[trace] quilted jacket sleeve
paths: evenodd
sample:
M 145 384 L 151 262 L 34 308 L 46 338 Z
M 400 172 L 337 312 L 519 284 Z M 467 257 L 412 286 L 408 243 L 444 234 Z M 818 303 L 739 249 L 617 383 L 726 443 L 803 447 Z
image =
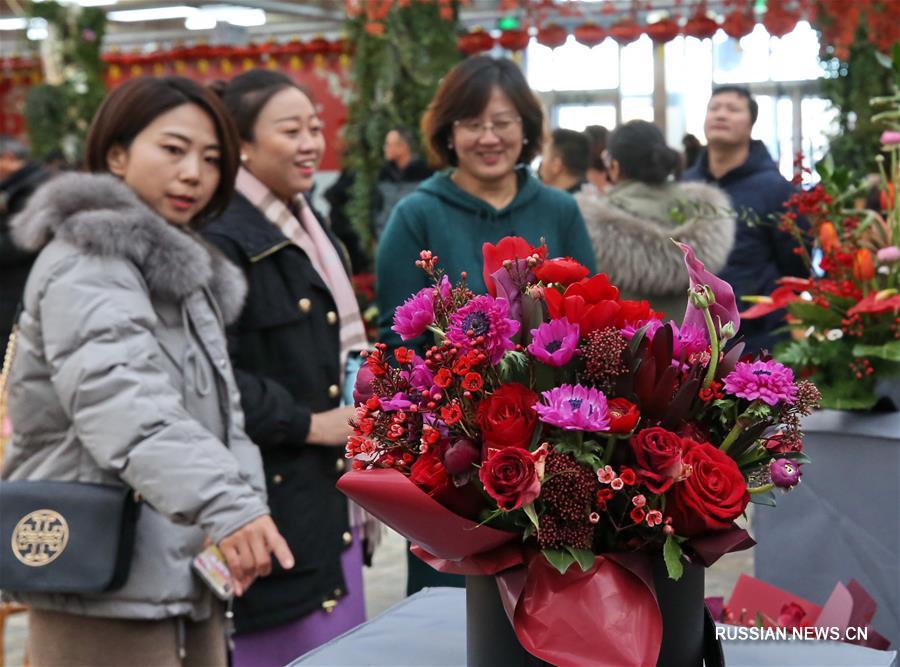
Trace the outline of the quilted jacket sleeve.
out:
M 67 258 L 54 270 L 42 292 L 39 305 L 46 358 L 52 374 L 52 382 L 83 446 L 101 468 L 112 471 L 144 497 L 153 507 L 174 521 L 199 525 L 216 542 L 257 517 L 269 513 L 263 499 L 240 474 L 239 463 L 228 448 L 185 411 L 181 396 L 160 364 L 162 352 L 153 333 L 156 320 L 147 289 L 135 266 L 125 260 L 79 254 Z

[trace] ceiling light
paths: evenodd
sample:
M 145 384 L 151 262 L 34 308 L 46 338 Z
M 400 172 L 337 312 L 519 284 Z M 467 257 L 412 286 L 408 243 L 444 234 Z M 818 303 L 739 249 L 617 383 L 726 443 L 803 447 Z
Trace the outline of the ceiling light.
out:
M 48 22 L 42 18 L 36 18 L 29 20 L 28 27 L 26 34 L 27 39 L 34 41 L 39 41 L 48 38 Z
M 197 9 L 195 14 L 186 18 L 185 27 L 190 30 L 202 30 L 213 29 L 218 22 L 225 22 L 235 26 L 248 27 L 266 25 L 266 13 L 261 9 L 229 5 L 206 5 Z
M 135 22 L 177 19 L 190 17 L 199 11 L 195 8 L 183 5 L 178 5 L 169 7 L 158 7 L 142 9 L 109 11 L 106 16 L 110 21 L 125 22 Z
M 27 28 L 28 24 L 27 20 L 23 18 L 2 18 L 0 21 L 0 30 L 5 30 L 9 31 L 16 30 L 23 30 Z

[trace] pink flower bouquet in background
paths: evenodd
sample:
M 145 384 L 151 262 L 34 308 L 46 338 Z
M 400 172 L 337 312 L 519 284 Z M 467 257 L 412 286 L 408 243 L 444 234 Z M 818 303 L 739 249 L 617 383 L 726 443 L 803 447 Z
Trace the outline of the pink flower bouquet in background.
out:
M 439 269 L 438 258 L 425 250 L 417 263 L 434 281 L 396 309 L 394 330 L 406 341 L 431 330 L 437 342 L 425 350 L 379 346 L 367 355 L 356 391 L 359 402 L 346 452 L 354 470 L 339 481 L 339 488 L 412 541 L 417 554 L 440 570 L 469 574 L 498 574 L 501 596 L 521 642 L 530 652 L 556 664 L 593 664 L 611 641 L 622 643 L 622 626 L 604 626 L 604 610 L 613 600 L 647 612 L 636 615 L 629 655 L 617 654 L 612 664 L 651 664 L 659 652 L 660 620 L 646 563 L 648 553 L 663 558 L 670 578 L 681 578 L 686 561 L 708 565 L 727 552 L 753 543 L 735 524 L 751 501 L 775 505 L 775 491 L 799 484 L 804 458 L 799 420 L 817 405 L 818 390 L 773 359 L 742 357 L 743 344 L 735 339 L 740 321 L 731 287 L 707 272 L 688 246 L 680 244 L 691 280 L 690 301 L 681 327 L 666 321 L 644 301 L 625 301 L 603 273 L 593 276 L 571 259 L 548 259 L 545 247 L 533 248 L 524 239 L 508 238 L 485 248 L 492 295 L 474 296 L 463 279 L 454 285 Z M 565 589 L 596 602 L 596 613 L 578 621 L 565 614 Z M 584 647 L 560 646 L 564 633 L 541 633 L 556 623 L 582 625 Z

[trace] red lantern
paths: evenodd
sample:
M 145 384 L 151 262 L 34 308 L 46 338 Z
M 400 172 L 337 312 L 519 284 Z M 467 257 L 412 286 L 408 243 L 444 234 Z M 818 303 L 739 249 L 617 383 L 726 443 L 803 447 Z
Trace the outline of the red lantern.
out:
M 486 32 L 480 28 L 477 28 L 472 31 L 459 36 L 457 44 L 460 51 L 464 54 L 468 56 L 474 55 L 492 49 L 494 45 L 494 39 Z
M 520 51 L 527 48 L 530 38 L 527 30 L 523 29 L 502 30 L 498 41 L 501 47 L 510 51 Z
M 721 26 L 726 34 L 735 39 L 739 39 L 750 34 L 753 30 L 755 26 L 755 21 L 752 13 L 746 11 L 734 10 L 725 17 Z
M 549 48 L 554 49 L 564 44 L 568 37 L 568 33 L 560 24 L 551 23 L 539 28 L 537 35 L 537 42 Z
M 671 41 L 680 34 L 680 29 L 677 23 L 670 18 L 666 18 L 651 24 L 648 24 L 644 31 L 655 43 L 663 43 Z
M 633 18 L 624 18 L 609 28 L 609 34 L 618 44 L 624 46 L 634 41 L 640 37 L 642 31 L 640 26 Z
M 782 9 L 778 10 L 770 8 L 766 13 L 763 19 L 763 25 L 771 36 L 776 37 L 782 37 L 792 31 L 796 26 L 799 17 L 796 13 L 788 11 Z
M 717 22 L 698 10 L 686 23 L 684 29 L 684 34 L 699 39 L 711 38 L 715 34 L 719 27 Z
M 314 55 L 326 55 L 330 50 L 330 43 L 324 37 L 317 37 L 307 42 L 307 53 Z
M 576 27 L 573 33 L 576 41 L 590 48 L 598 45 L 604 41 L 607 35 L 602 27 L 589 21 Z

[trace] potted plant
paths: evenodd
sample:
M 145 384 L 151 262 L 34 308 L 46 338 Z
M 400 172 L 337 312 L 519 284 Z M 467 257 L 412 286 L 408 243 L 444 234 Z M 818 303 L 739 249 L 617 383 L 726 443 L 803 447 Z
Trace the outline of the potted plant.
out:
M 804 420 L 807 449 L 820 465 L 804 478 L 804 483 L 785 501 L 777 523 L 761 513 L 754 518 L 755 535 L 763 538 L 756 552 L 756 576 L 821 604 L 835 582 L 854 578 L 874 594 L 879 610 L 873 625 L 896 645 L 900 637 L 900 471 L 900 309 L 900 87 L 893 96 L 872 100 L 882 111 L 873 117 L 886 124 L 879 157 L 880 183 L 870 194 L 870 210 L 857 205 L 868 188 L 854 184 L 849 173 L 828 160 L 818 164 L 819 185 L 793 196 L 780 224 L 803 242 L 805 257 L 820 259 L 808 279 L 785 278 L 771 296 L 751 298 L 756 303 L 741 316 L 748 319 L 783 308 L 794 338 L 776 347 L 774 356 L 800 375 L 813 380 L 822 393 L 823 410 Z M 809 566 L 787 573 L 783 562 L 804 562 Z M 894 67 L 900 81 L 900 46 L 895 50 Z

